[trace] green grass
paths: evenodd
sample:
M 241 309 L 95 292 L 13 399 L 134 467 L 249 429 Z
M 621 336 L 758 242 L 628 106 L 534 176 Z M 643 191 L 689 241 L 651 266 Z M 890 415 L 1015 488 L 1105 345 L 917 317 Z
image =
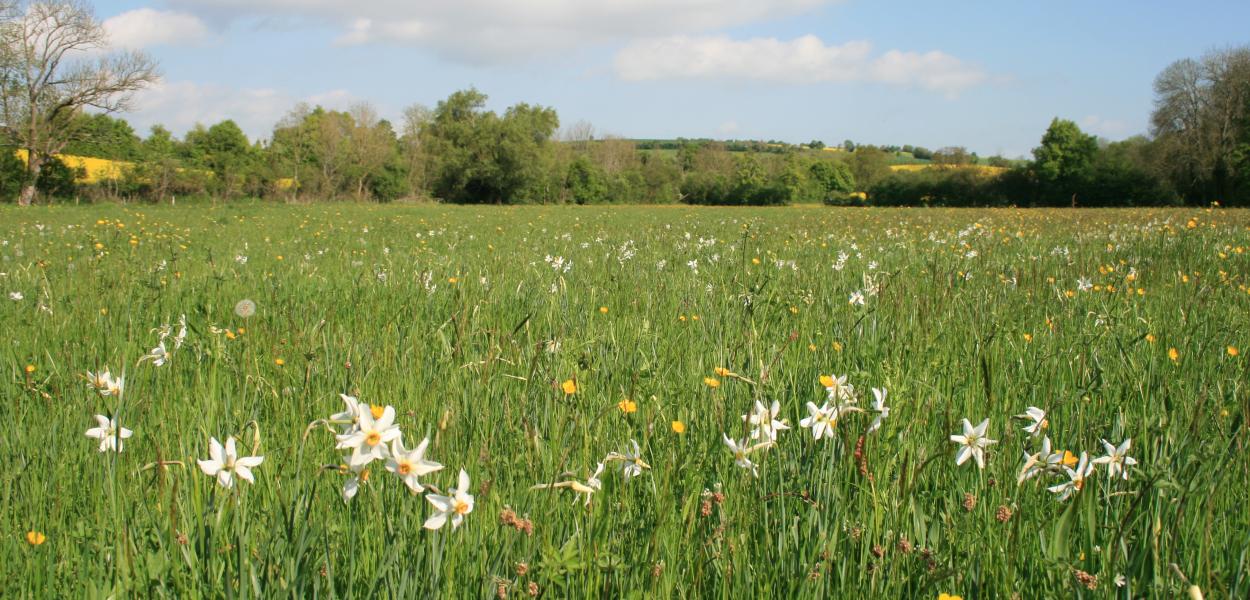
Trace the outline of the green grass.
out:
M 1219 210 L 984 210 L 394 207 L 341 205 L 296 207 L 245 204 L 170 208 L 107 206 L 0 210 L 0 300 L 5 378 L 0 430 L 0 596 L 375 597 L 526 595 L 531 584 L 547 597 L 1011 597 L 1179 597 L 1193 583 L 1211 599 L 1250 595 L 1247 425 L 1248 213 Z M 409 447 L 428 435 L 429 458 L 447 467 L 422 479 L 445 492 L 461 467 L 469 473 L 477 505 L 458 529 L 422 530 L 433 508 L 377 463 L 356 499 L 344 504 L 334 436 L 315 422 L 341 410 L 340 392 L 395 409 Z M 1045 489 L 1067 478 L 1054 474 L 1016 485 L 1022 451 L 1034 444 L 1011 417 L 1031 405 L 1046 408 L 1055 449 L 1103 455 L 1100 439 L 1132 439 L 1130 479 L 1109 481 L 1103 467 L 1066 503 Z M 855 451 L 872 415 L 848 415 L 832 438 L 817 442 L 797 422 L 826 397 L 819 376 L 846 374 L 870 403 L 869 387 L 888 388 L 891 414 Z M 736 466 L 721 437 L 746 433 L 741 417 L 756 399 L 779 401 L 790 426 L 774 448 L 755 454 L 759 478 Z M 208 455 L 208 437 L 236 436 L 250 450 L 256 431 L 263 460 L 253 484 L 224 490 L 195 465 Z M 588 509 L 570 493 L 529 489 L 569 471 L 583 479 L 608 452 L 624 450 L 633 438 L 652 468 L 627 483 L 611 462 Z M 962 419 L 991 419 L 986 469 L 955 465 L 953 435 Z M 101 453 L 85 434 L 99 412 L 136 431 L 121 453 Z M 163 368 L 137 361 L 183 313 L 191 327 L 186 342 Z M 127 374 L 122 401 L 89 389 L 83 373 L 106 367 Z M 881 290 L 861 307 L 847 303 L 871 264 Z M 532 523 L 532 536 L 499 522 L 505 506 Z M 572 260 L 571 271 L 558 274 L 543 261 L 546 254 Z M 703 383 L 719 366 L 737 372 L 714 389 Z M 259 307 L 248 320 L 233 313 L 244 297 Z M 1080 586 L 1077 570 L 1098 578 L 1096 591 Z M 42 546 L 26 542 L 30 530 L 47 536 Z M 559 384 L 571 378 L 579 391 L 567 396 Z M 624 398 L 637 402 L 634 414 L 617 408 Z M 704 502 L 719 485 L 724 502 Z M 1081 276 L 1099 287 L 1078 292 Z

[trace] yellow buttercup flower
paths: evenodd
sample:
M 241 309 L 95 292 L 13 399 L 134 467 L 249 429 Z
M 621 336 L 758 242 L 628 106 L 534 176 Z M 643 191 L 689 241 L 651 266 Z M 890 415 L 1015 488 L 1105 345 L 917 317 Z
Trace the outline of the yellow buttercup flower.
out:
M 46 541 L 46 535 L 38 531 L 32 530 L 27 532 L 25 538 L 29 545 L 38 546 L 44 544 Z
M 1171 361 L 1175 362 L 1179 362 L 1179 351 L 1173 347 L 1168 349 L 1168 356 Z
M 685 425 L 682 421 L 676 420 L 671 422 L 671 428 L 673 432 L 680 435 L 685 433 L 686 429 Z
M 835 382 L 831 375 L 819 375 L 819 381 L 822 387 L 829 388 L 833 387 Z
M 714 389 L 720 387 L 720 381 L 714 378 L 710 377 L 705 377 L 704 382 L 707 386 Z
M 284 359 L 280 358 L 276 358 L 273 363 L 277 366 L 283 366 L 285 363 Z
M 601 306 L 598 311 L 602 314 L 606 314 L 610 311 L 609 310 L 607 306 Z
M 577 390 L 577 384 L 571 379 L 569 379 L 564 381 L 561 385 L 563 392 L 567 395 L 574 394 Z
M 1229 345 L 1226 349 L 1227 355 L 1231 357 L 1237 357 L 1239 354 L 1239 349 L 1235 346 Z
M 618 409 L 622 412 L 626 414 L 631 414 L 637 412 L 637 405 L 634 401 L 627 399 L 622 399 L 617 405 Z
M 1062 465 L 1070 467 L 1076 465 L 1079 461 L 1079 457 L 1075 455 L 1071 452 L 1066 450 L 1063 452 Z

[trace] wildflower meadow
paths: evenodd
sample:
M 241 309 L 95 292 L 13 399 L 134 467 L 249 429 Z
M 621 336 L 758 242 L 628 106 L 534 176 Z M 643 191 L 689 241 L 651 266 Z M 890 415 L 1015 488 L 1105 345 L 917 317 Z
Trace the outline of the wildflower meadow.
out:
M 126 205 L 0 209 L 0 319 L 4 333 L 0 450 L 0 597 L 412 597 L 1033 598 L 1244 597 L 1250 593 L 1247 325 L 1250 321 L 1250 213 L 1223 209 L 989 210 L 860 208 L 482 207 L 235 204 L 164 207 Z

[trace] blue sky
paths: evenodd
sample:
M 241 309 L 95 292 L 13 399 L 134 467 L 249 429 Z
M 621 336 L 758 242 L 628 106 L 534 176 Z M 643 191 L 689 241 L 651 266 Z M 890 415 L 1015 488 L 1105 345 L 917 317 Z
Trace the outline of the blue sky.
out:
M 233 117 L 252 137 L 267 137 L 274 123 L 300 101 L 341 109 L 365 101 L 394 121 L 409 104 L 432 106 L 452 92 L 472 85 L 489 95 L 491 109 L 526 101 L 556 107 L 563 125 L 588 121 L 598 133 L 642 138 L 701 137 L 923 145 L 932 148 L 959 144 L 982 154 L 1027 155 L 1054 115 L 1075 120 L 1086 130 L 1113 140 L 1148 131 L 1153 77 L 1173 60 L 1198 56 L 1211 48 L 1250 43 L 1250 2 L 957 2 L 953 3 L 845 0 L 159 0 L 152 2 L 111 1 L 94 4 L 117 46 L 145 49 L 161 63 L 162 83 L 136 98 L 136 110 L 123 116 L 142 131 L 159 122 L 180 133 L 194 125 Z

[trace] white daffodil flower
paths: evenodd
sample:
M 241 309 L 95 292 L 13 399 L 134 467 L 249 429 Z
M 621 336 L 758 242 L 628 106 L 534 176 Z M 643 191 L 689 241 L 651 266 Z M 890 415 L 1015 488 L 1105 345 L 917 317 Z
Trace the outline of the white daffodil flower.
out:
M 1031 406 L 1026 409 L 1025 414 L 1016 415 L 1016 418 L 1032 422 L 1021 429 L 1026 432 L 1035 437 L 1041 434 L 1050 426 L 1044 410 L 1037 407 Z
M 868 430 L 869 433 L 875 431 L 880 428 L 883 420 L 888 417 L 890 409 L 885 404 L 886 398 L 888 393 L 886 389 L 880 388 L 871 388 L 874 398 L 872 410 L 877 414 Z
M 1047 436 L 1043 438 L 1041 449 L 1038 453 L 1030 454 L 1024 451 L 1024 464 L 1017 478 L 1018 485 L 1041 473 L 1059 469 L 1062 461 L 1062 455 L 1052 453 L 1051 439 Z
M 833 437 L 839 416 L 838 407 L 832 407 L 827 403 L 819 408 L 812 402 L 807 402 L 806 407 L 809 412 L 809 416 L 800 420 L 800 426 L 804 428 L 811 428 L 814 440 L 819 440 L 825 437 Z
M 350 502 L 358 493 L 361 486 L 369 481 L 370 475 L 370 471 L 366 464 L 363 464 L 355 467 L 345 464 L 340 467 L 340 472 L 348 475 L 348 479 L 344 483 L 341 493 L 341 497 L 345 503 Z M 351 457 L 347 457 L 343 460 L 347 461 Z
M 831 376 L 822 376 L 821 381 L 826 390 L 829 401 L 830 400 L 846 403 L 856 403 L 855 387 L 847 382 L 847 376 Z
M 1136 460 L 1126 455 L 1131 447 L 1131 438 L 1127 438 L 1117 447 L 1105 440 L 1101 440 L 1106 452 L 1105 456 L 1095 458 L 1091 463 L 1107 465 L 1108 479 L 1114 479 L 1117 474 L 1122 475 L 1122 479 L 1128 480 L 1128 467 L 1138 464 Z
M 336 424 L 342 425 L 345 434 L 350 432 L 355 429 L 359 421 L 360 403 L 356 397 L 351 396 L 344 394 L 339 395 L 345 405 L 345 411 L 330 416 L 330 422 Z
M 386 469 L 400 476 L 409 489 L 414 493 L 420 493 L 425 489 L 417 478 L 440 470 L 445 467 L 441 464 L 426 460 L 425 453 L 430 441 L 427 436 L 412 450 L 405 450 L 401 439 L 396 439 L 392 442 L 391 451 L 391 456 L 387 461 Z
M 856 291 L 849 295 L 848 303 L 851 305 L 863 306 L 865 303 L 865 298 L 864 294 L 860 291 Z
M 337 436 L 338 443 L 336 449 L 352 449 L 349 466 L 357 467 L 376 460 L 385 460 L 388 456 L 388 444 L 402 436 L 399 428 L 393 424 L 395 417 L 395 409 L 389 405 L 382 409 L 380 414 L 375 414 L 373 407 L 361 403 L 357 412 L 359 421 L 355 430 Z
M 105 369 L 95 373 L 88 371 L 87 376 L 90 386 L 105 397 L 120 397 L 124 390 L 124 375 L 116 378 L 112 377 L 109 369 Z
M 154 366 L 160 367 L 166 364 L 171 358 L 170 354 L 167 350 L 163 338 L 155 347 L 139 359 L 139 364 L 146 360 L 151 360 Z
M 228 489 L 233 488 L 235 476 L 254 484 L 254 480 L 251 470 L 263 462 L 263 456 L 242 457 L 238 456 L 235 439 L 231 436 L 227 438 L 224 446 L 214 438 L 210 438 L 210 458 L 206 460 L 198 460 L 197 463 L 205 474 L 211 477 L 215 477 L 220 485 Z
M 761 402 L 756 400 L 752 412 L 742 416 L 743 420 L 754 426 L 750 433 L 750 439 L 759 439 L 764 438 L 772 442 L 776 442 L 779 430 L 789 430 L 789 425 L 783 421 L 777 419 L 780 412 L 780 403 L 775 400 L 767 407 Z
M 179 331 L 174 337 L 174 348 L 175 350 L 181 347 L 184 342 L 187 335 L 187 323 L 185 314 L 181 314 L 179 321 Z
M 450 518 L 453 529 L 457 528 L 462 522 L 465 516 L 474 510 L 474 497 L 466 492 L 471 485 L 469 476 L 462 468 L 459 473 L 457 486 L 449 490 L 449 495 L 445 496 L 430 494 L 426 495 L 427 500 L 435 507 L 436 512 L 424 522 L 423 527 L 427 529 L 436 530 L 442 528 Z
M 753 445 L 748 445 L 748 441 L 744 439 L 740 442 L 734 440 L 723 434 L 724 442 L 734 456 L 736 465 L 751 472 L 752 476 L 758 477 L 758 466 L 747 457 L 756 451 L 766 448 L 774 444 L 772 440 Z
M 572 479 L 546 484 L 536 484 L 530 488 L 534 490 L 543 489 L 569 489 L 575 492 L 575 495 L 580 494 L 585 494 L 584 504 L 589 506 L 593 494 L 602 488 L 602 483 L 599 477 L 605 469 L 605 462 L 599 462 L 593 474 L 584 482 L 579 481 Z M 565 473 L 564 476 L 570 476 L 572 473 Z
M 118 426 L 116 420 L 98 414 L 94 416 L 99 426 L 89 429 L 85 432 L 86 436 L 99 440 L 99 452 L 115 451 L 120 453 L 123 449 L 123 441 L 133 436 L 132 430 Z
M 631 439 L 632 450 L 628 449 L 624 453 L 610 452 L 605 458 L 605 462 L 617 461 L 621 461 L 622 476 L 627 481 L 634 476 L 640 475 L 646 469 L 650 469 L 650 465 L 642 460 L 640 448 L 638 444 L 635 440 Z
M 950 435 L 950 440 L 960 445 L 956 455 L 956 462 L 957 466 L 965 463 L 969 457 L 973 457 L 979 469 L 984 469 L 984 452 L 985 448 L 998 442 L 987 437 L 987 432 L 989 421 L 988 417 L 975 427 L 972 426 L 969 420 L 965 418 L 962 422 L 963 426 L 963 435 Z
M 1054 486 L 1049 487 L 1048 490 L 1059 495 L 1058 501 L 1063 501 L 1067 499 L 1075 493 L 1083 489 L 1086 479 L 1094 470 L 1094 464 L 1090 463 L 1086 453 L 1082 452 L 1075 470 L 1069 467 L 1063 467 L 1069 477 L 1069 481 L 1064 482 Z

